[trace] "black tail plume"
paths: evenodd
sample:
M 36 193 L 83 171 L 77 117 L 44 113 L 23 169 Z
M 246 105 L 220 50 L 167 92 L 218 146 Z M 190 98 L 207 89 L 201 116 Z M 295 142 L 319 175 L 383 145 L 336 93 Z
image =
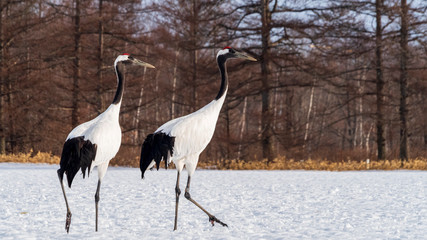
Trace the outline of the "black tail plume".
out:
M 142 145 L 140 163 L 140 167 L 142 174 L 142 178 L 144 178 L 144 174 L 151 162 L 155 160 L 157 169 L 158 171 L 162 158 L 165 162 L 165 168 L 167 169 L 168 154 L 173 155 L 173 150 L 175 138 L 164 133 L 158 132 L 159 133 L 149 134 Z
M 88 176 L 92 162 L 95 158 L 96 152 L 96 144 L 93 144 L 88 140 L 85 141 L 83 136 L 77 137 L 67 140 L 64 144 L 63 150 L 61 156 L 60 164 L 60 168 L 58 171 L 58 175 L 62 181 L 64 172 L 67 176 L 68 185 L 71 189 L 72 182 L 79 169 L 81 169 L 84 179 L 85 175 L 86 169 L 88 169 Z

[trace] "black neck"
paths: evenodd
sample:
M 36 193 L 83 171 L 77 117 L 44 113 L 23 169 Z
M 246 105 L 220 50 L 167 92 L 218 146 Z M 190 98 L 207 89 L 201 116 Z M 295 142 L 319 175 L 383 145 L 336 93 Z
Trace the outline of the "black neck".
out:
M 220 99 L 225 93 L 228 87 L 228 78 L 226 68 L 225 66 L 226 58 L 225 56 L 219 56 L 217 59 L 217 63 L 220 71 L 221 77 L 221 85 L 218 94 L 215 99 L 216 100 Z
M 117 88 L 112 104 L 117 104 L 121 102 L 123 94 L 123 90 L 124 82 L 125 80 L 123 74 L 121 69 L 120 71 L 119 65 L 123 65 L 119 62 L 118 62 L 115 67 L 117 78 L 118 83 Z M 122 66 L 121 68 L 123 68 Z

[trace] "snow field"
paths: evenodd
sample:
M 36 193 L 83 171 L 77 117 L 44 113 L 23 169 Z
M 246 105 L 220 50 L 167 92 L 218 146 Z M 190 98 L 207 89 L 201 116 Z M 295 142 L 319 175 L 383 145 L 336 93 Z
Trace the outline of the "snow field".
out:
M 179 208 L 178 230 L 173 232 L 176 170 L 147 171 L 144 181 L 140 177 L 140 170 L 135 168 L 110 167 L 101 186 L 99 208 L 99 232 L 95 232 L 95 216 L 94 197 L 97 181 L 97 170 L 93 171 L 89 178 L 83 179 L 81 174 L 76 175 L 72 188 L 65 187 L 73 216 L 68 236 L 64 229 L 66 209 L 56 172 L 58 165 L 45 165 L 2 163 L 0 167 L 0 239 L 98 239 L 102 238 L 111 239 L 403 239 L 423 239 L 427 234 L 427 174 L 421 171 L 374 171 L 352 172 L 290 171 L 233 171 L 197 170 L 192 179 L 190 192 L 193 198 L 219 219 L 228 224 L 229 229 L 218 225 L 211 227 L 207 215 L 183 197 L 187 176 L 183 171 L 180 183 L 182 193 Z

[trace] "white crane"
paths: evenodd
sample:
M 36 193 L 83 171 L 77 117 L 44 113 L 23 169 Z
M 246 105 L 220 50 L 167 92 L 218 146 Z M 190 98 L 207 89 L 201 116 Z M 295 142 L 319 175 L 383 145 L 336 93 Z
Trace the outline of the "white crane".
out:
M 229 47 L 226 47 L 219 51 L 216 57 L 221 76 L 221 82 L 220 89 L 215 99 L 205 106 L 197 111 L 185 116 L 171 120 L 160 127 L 152 134 L 148 135 L 142 146 L 140 163 L 140 167 L 143 179 L 145 171 L 152 168 L 156 164 L 158 169 L 162 158 L 165 162 L 165 168 L 173 160 L 177 170 L 177 178 L 175 190 L 176 196 L 176 201 L 174 231 L 177 227 L 179 197 L 181 192 L 179 187 L 180 173 L 185 165 L 188 173 L 188 178 L 184 196 L 198 207 L 209 216 L 209 220 L 213 226 L 215 221 L 223 226 L 228 226 L 219 220 L 213 215 L 207 211 L 190 196 L 190 180 L 196 168 L 200 154 L 206 147 L 212 138 L 220 111 L 225 99 L 228 88 L 228 79 L 225 64 L 228 59 L 234 58 L 238 58 L 256 61 L 256 59 L 235 50 Z
M 72 215 L 68 203 L 64 188 L 63 180 L 64 172 L 67 176 L 68 185 L 71 189 L 73 179 L 79 170 L 81 169 L 84 179 L 86 170 L 88 168 L 88 175 L 96 165 L 98 168 L 98 183 L 95 197 L 96 219 L 96 232 L 98 229 L 98 211 L 99 193 L 101 182 L 106 173 L 110 160 L 114 157 L 120 148 L 121 140 L 121 129 L 119 123 L 119 114 L 123 95 L 124 81 L 122 70 L 123 65 L 127 65 L 131 64 L 138 65 L 150 68 L 155 68 L 150 64 L 146 63 L 136 59 L 130 55 L 125 53 L 117 57 L 114 63 L 118 83 L 116 92 L 112 104 L 102 113 L 94 119 L 78 126 L 70 132 L 64 144 L 60 162 L 60 168 L 57 172 L 62 189 L 67 209 L 65 228 L 68 234 Z

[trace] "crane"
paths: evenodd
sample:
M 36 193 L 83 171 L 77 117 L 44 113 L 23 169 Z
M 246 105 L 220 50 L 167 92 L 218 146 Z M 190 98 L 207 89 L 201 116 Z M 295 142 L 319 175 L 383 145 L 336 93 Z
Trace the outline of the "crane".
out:
M 219 91 L 214 100 L 200 109 L 188 115 L 171 120 L 158 128 L 154 133 L 147 136 L 142 145 L 140 163 L 140 167 L 143 179 L 146 169 L 152 169 L 155 163 L 158 171 L 161 160 L 164 160 L 166 169 L 169 163 L 173 161 L 177 170 L 177 177 L 175 189 L 176 200 L 175 213 L 174 230 L 178 229 L 177 228 L 179 197 L 181 193 L 179 186 L 180 176 L 181 172 L 185 166 L 188 173 L 187 183 L 184 196 L 187 199 L 198 207 L 207 214 L 212 225 L 216 222 L 224 226 L 228 226 L 206 210 L 190 196 L 190 187 L 191 177 L 195 171 L 199 158 L 200 153 L 204 150 L 211 140 L 214 133 L 219 114 L 225 99 L 228 88 L 228 80 L 226 68 L 226 60 L 234 58 L 238 58 L 253 61 L 257 59 L 237 51 L 230 47 L 226 47 L 219 51 L 216 58 L 221 77 L 221 83 Z
M 84 179 L 86 171 L 88 169 L 88 176 L 96 165 L 98 169 L 98 182 L 95 197 L 96 219 L 96 226 L 95 230 L 98 231 L 98 210 L 99 194 L 101 182 L 106 173 L 110 160 L 114 157 L 120 148 L 121 140 L 121 129 L 119 123 L 119 118 L 120 108 L 122 101 L 124 85 L 123 66 L 132 64 L 150 68 L 154 68 L 154 66 L 139 60 L 126 53 L 117 57 L 114 63 L 114 66 L 117 77 L 117 89 L 112 104 L 102 113 L 95 118 L 76 127 L 70 132 L 63 146 L 60 163 L 60 167 L 57 171 L 66 205 L 67 210 L 65 228 L 68 234 L 72 215 L 68 203 L 63 182 L 64 173 L 66 174 L 68 185 L 71 189 L 72 182 L 78 171 L 81 170 L 83 174 Z

